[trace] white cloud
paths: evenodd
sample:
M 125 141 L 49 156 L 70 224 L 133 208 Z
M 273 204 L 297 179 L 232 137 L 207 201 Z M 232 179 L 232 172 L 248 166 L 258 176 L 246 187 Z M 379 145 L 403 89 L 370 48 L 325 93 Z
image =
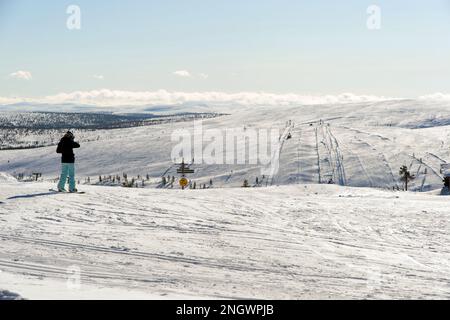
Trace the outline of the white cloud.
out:
M 145 105 L 179 105 L 185 103 L 203 103 L 211 105 L 229 105 L 260 106 L 264 105 L 283 106 L 330 104 L 348 103 L 390 100 L 390 98 L 366 95 L 356 95 L 349 93 L 338 95 L 328 95 L 320 96 L 289 94 L 278 94 L 262 92 L 244 92 L 236 93 L 214 92 L 172 92 L 164 90 L 152 91 L 122 91 L 118 90 L 100 89 L 102 90 L 83 91 L 79 91 L 68 93 L 62 93 L 45 97 L 41 99 L 36 99 L 37 102 L 54 103 L 63 103 L 67 102 L 102 106 Z
M 450 94 L 439 93 L 435 93 L 433 94 L 421 96 L 419 98 L 420 100 L 437 101 L 450 101 Z
M 27 71 L 24 71 L 21 70 L 14 72 L 9 75 L 12 78 L 18 79 L 27 80 L 27 81 L 32 79 L 32 76 L 31 72 Z
M 190 73 L 189 71 L 185 70 L 179 70 L 174 72 L 173 71 L 173 75 L 180 77 L 187 78 L 197 78 L 206 79 L 210 76 L 208 74 L 202 73 L 195 74 L 195 75 Z
M 14 104 L 15 103 L 23 102 L 23 99 L 18 98 L 14 98 L 0 97 L 0 105 Z
M 172 73 L 175 75 L 181 77 L 191 77 L 190 71 L 189 73 L 187 70 L 179 70 Z
M 371 95 L 358 95 L 350 93 L 346 93 L 338 95 L 303 95 L 291 93 L 285 94 L 281 94 L 262 92 L 246 92 L 230 93 L 213 91 L 203 92 L 176 92 L 164 90 L 152 91 L 124 91 L 120 90 L 100 89 L 102 90 L 82 91 L 78 91 L 67 93 L 61 93 L 39 98 L 13 97 L 0 97 L 0 105 L 4 105 L 22 102 L 25 103 L 35 103 L 58 104 L 65 103 L 86 104 L 96 106 L 135 106 L 168 105 L 181 105 L 187 103 L 196 103 L 214 106 L 288 106 L 332 104 L 374 102 L 390 100 L 395 100 L 398 98 L 393 98 Z M 417 100 L 430 101 L 437 101 L 450 102 L 450 94 L 437 93 L 418 97 Z
M 104 80 L 104 76 L 102 75 L 93 75 L 92 77 L 95 79 L 100 80 Z

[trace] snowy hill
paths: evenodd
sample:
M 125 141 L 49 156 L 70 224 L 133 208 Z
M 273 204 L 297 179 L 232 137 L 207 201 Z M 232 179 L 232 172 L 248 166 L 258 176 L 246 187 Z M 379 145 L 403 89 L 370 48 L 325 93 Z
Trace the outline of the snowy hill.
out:
M 230 114 L 216 118 L 203 120 L 203 130 L 214 129 L 224 132 L 230 128 L 244 128 L 248 129 L 275 128 L 281 133 L 287 129 L 286 123 L 291 121 L 292 125 L 289 129 L 292 139 L 283 139 L 280 157 L 280 170 L 270 181 L 264 180 L 261 173 L 261 165 L 248 164 L 244 165 L 232 164 L 222 165 L 199 164 L 194 166 L 196 173 L 190 177 L 199 184 L 208 183 L 211 178 L 215 187 L 240 187 L 246 179 L 253 185 L 257 177 L 262 185 L 279 185 L 305 183 L 333 183 L 348 186 L 384 188 L 389 189 L 401 187 L 398 177 L 399 166 L 406 165 L 416 177 L 411 184 L 411 189 L 417 191 L 439 190 L 442 186 L 440 166 L 450 160 L 450 103 L 443 101 L 421 100 L 394 100 L 339 104 L 306 105 L 300 106 L 217 107 L 212 109 L 218 112 Z M 171 134 L 177 130 L 186 130 L 193 132 L 193 122 L 159 124 L 154 126 L 85 132 L 78 133 L 83 147 L 77 151 L 77 171 L 81 182 L 88 176 L 96 178 L 100 175 L 121 175 L 125 172 L 130 175 L 148 175 L 157 180 L 163 175 L 177 175 L 171 159 L 171 150 L 178 143 L 171 141 Z M 57 178 L 60 162 L 53 146 L 31 150 L 12 150 L 0 152 L 0 170 L 11 174 L 41 172 L 47 180 Z M 243 151 L 244 146 L 240 145 L 237 151 Z
M 306 185 L 242 189 L 178 190 L 132 189 L 85 186 L 86 195 L 48 193 L 49 183 L 3 183 L 0 188 L 0 237 L 2 244 L 0 255 L 0 282 L 3 289 L 19 293 L 26 298 L 157 298 L 257 298 L 292 299 L 321 298 L 325 299 L 350 298 L 425 298 L 436 299 L 449 297 L 450 256 L 447 248 L 449 224 L 448 198 L 428 193 L 418 194 L 323 185 Z M 78 270 L 81 281 L 79 288 L 71 281 L 72 270 Z

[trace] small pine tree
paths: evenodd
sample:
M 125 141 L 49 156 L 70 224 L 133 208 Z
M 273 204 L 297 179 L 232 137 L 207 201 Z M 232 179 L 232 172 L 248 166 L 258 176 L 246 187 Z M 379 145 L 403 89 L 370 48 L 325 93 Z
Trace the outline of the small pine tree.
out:
M 445 177 L 443 183 L 444 181 L 444 187 L 449 188 L 450 188 L 450 177 L 447 176 Z
M 247 179 L 245 179 L 242 187 L 247 188 L 249 187 L 249 184 Z
M 412 176 L 406 165 L 403 165 L 400 169 L 399 173 L 401 181 L 403 181 L 405 187 L 405 191 L 408 191 L 408 183 L 415 178 L 413 175 Z

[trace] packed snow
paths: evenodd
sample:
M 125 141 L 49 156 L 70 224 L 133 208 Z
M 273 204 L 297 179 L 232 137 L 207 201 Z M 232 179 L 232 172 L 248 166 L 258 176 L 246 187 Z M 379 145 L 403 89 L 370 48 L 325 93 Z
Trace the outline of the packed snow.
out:
M 203 298 L 343 299 L 354 298 L 450 298 L 450 267 L 448 198 L 432 193 L 409 193 L 324 185 L 302 185 L 245 189 L 235 188 L 182 191 L 178 190 L 134 189 L 94 186 L 85 186 L 86 194 L 59 194 L 47 191 L 51 184 L 43 183 L 3 183 L 0 190 L 0 236 L 2 243 L 0 254 L 0 284 L 15 292 L 20 292 L 26 298 L 161 298 L 180 297 Z M 73 266 L 78 268 L 81 281 L 79 287 L 68 286 Z

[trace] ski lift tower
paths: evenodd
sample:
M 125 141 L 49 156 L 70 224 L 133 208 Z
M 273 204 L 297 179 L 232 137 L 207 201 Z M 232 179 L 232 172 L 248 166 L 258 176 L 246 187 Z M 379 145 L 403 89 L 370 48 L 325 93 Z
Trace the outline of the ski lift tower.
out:
M 32 176 L 32 180 L 37 181 L 38 181 L 38 179 L 42 177 L 42 173 L 38 172 L 33 172 L 31 176 Z
M 179 182 L 179 183 L 183 190 L 185 189 L 185 188 L 189 183 L 188 179 L 185 177 L 187 173 L 188 174 L 192 174 L 194 173 L 194 169 L 192 169 L 188 166 L 190 165 L 186 165 L 183 158 L 182 162 L 183 163 L 179 164 L 179 168 L 177 169 L 177 173 L 182 175 L 182 177 Z

